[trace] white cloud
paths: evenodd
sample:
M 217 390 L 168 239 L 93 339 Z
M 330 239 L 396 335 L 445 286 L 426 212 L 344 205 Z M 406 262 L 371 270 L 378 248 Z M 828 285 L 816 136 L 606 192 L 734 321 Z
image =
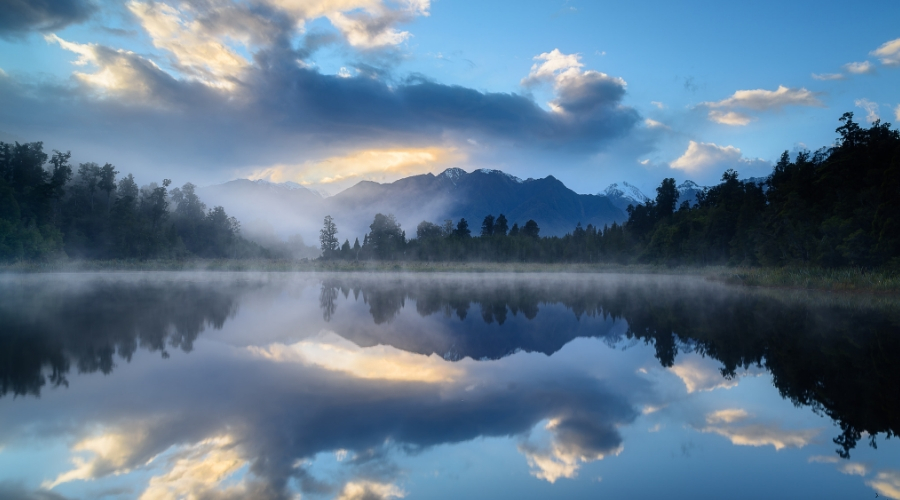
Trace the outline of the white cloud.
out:
M 900 121 L 900 105 L 899 105 L 895 108 L 894 113 L 895 111 L 895 119 L 898 121 Z
M 61 474 L 51 481 L 46 481 L 42 484 L 43 488 L 51 489 L 61 484 L 75 480 L 89 480 L 111 474 L 121 474 L 129 471 L 134 464 L 134 451 L 142 447 L 148 438 L 147 430 L 135 428 L 130 432 L 110 432 L 95 436 L 86 438 L 78 442 L 72 447 L 72 451 L 90 456 L 76 456 L 71 459 L 75 468 Z
M 352 481 L 346 483 L 340 494 L 336 498 L 336 500 L 385 500 L 391 498 L 405 498 L 406 492 L 394 485 L 389 483 L 380 483 L 372 481 Z
M 128 4 L 129 10 L 138 18 L 141 24 L 150 36 L 155 47 L 168 51 L 174 58 L 174 66 L 185 75 L 211 86 L 228 89 L 234 88 L 236 81 L 249 62 L 224 43 L 223 38 L 212 32 L 200 20 L 187 18 L 184 11 L 180 11 L 164 3 L 144 3 L 133 1 Z M 233 38 L 247 38 L 248 34 L 236 32 L 232 29 L 227 35 Z
M 278 362 L 294 362 L 319 366 L 328 370 L 337 371 L 362 379 L 374 379 L 412 381 L 432 383 L 445 383 L 460 379 L 465 373 L 460 364 L 447 361 L 436 355 L 424 356 L 381 345 L 366 348 L 362 348 L 332 332 L 326 332 L 316 337 L 290 345 L 274 344 L 264 348 L 252 346 L 247 348 L 256 355 Z
M 725 112 L 714 110 L 710 110 L 709 115 L 709 120 L 719 123 L 732 126 L 744 126 L 750 123 L 753 119 L 753 118 L 745 114 L 733 111 Z
M 878 113 L 879 109 L 879 105 L 878 104 L 867 99 L 863 98 L 864 99 L 858 99 L 853 102 L 858 107 L 866 111 L 866 119 L 868 123 L 873 123 L 881 118 Z
M 732 96 L 720 101 L 702 103 L 713 108 L 745 108 L 760 111 L 778 109 L 788 106 L 813 106 L 820 107 L 824 106 L 815 93 L 803 88 L 791 88 L 780 86 L 773 91 L 763 89 L 749 90 L 738 90 Z
M 854 62 L 848 63 L 844 65 L 844 69 L 848 72 L 854 74 L 870 74 L 875 72 L 875 67 L 868 61 L 864 61 L 862 62 Z
M 645 119 L 645 124 L 646 124 L 648 128 L 657 128 L 668 129 L 670 128 L 666 125 L 658 121 L 649 118 Z
M 743 157 L 741 150 L 733 146 L 719 146 L 713 143 L 690 141 L 687 149 L 683 155 L 669 164 L 671 168 L 682 170 L 691 174 L 701 173 L 713 169 L 725 170 L 731 168 L 737 170 L 747 168 L 760 168 L 770 165 L 766 161 L 759 159 L 748 159 Z
M 142 500 L 169 500 L 205 498 L 219 489 L 222 482 L 230 478 L 247 463 L 237 452 L 232 438 L 227 435 L 206 440 L 186 447 L 177 453 L 172 467 L 168 472 L 151 478 L 146 489 L 138 499 Z M 229 493 L 239 498 L 246 485 L 242 482 L 235 485 L 226 487 L 222 493 Z
M 839 468 L 840 472 L 844 474 L 851 475 L 866 476 L 869 472 L 869 467 L 864 464 L 859 463 L 855 462 L 848 462 L 843 464 Z
M 834 73 L 816 74 L 814 73 L 811 75 L 813 79 L 822 81 L 835 80 L 842 80 L 846 78 L 843 74 L 839 73 Z
M 830 456 L 817 455 L 809 457 L 808 462 L 811 463 L 837 463 L 840 461 L 837 457 L 829 455 Z
M 553 418 L 544 427 L 551 435 L 549 445 L 537 446 L 526 440 L 518 445 L 518 449 L 526 458 L 532 476 L 554 483 L 561 478 L 574 478 L 583 464 L 603 459 L 607 456 L 620 454 L 624 448 L 619 440 L 607 442 L 597 439 L 597 429 L 591 429 L 590 432 L 584 433 L 584 422 L 578 422 L 574 419 Z
M 685 356 L 680 362 L 668 369 L 679 377 L 684 383 L 688 393 L 692 393 L 696 391 L 711 391 L 718 388 L 723 388 L 728 389 L 736 386 L 738 382 L 737 378 L 729 379 L 725 378 L 720 372 L 715 363 L 709 359 L 698 356 Z M 738 158 L 741 152 L 735 148 L 731 148 L 737 151 Z
M 771 425 L 767 425 L 756 423 L 744 425 L 733 425 L 751 418 L 749 413 L 741 409 L 718 410 L 706 416 L 707 425 L 699 430 L 705 433 L 714 433 L 727 438 L 735 445 L 756 447 L 771 445 L 777 450 L 785 448 L 801 448 L 809 444 L 819 433 L 819 429 L 784 430 Z
M 866 482 L 866 484 L 874 489 L 882 496 L 896 500 L 900 500 L 900 472 L 896 471 L 888 471 L 886 472 L 879 472 L 875 478 Z
M 665 109 L 665 107 L 666 107 L 664 103 L 657 101 L 651 101 L 651 104 L 658 108 L 659 109 Z
M 537 62 L 533 64 L 528 75 L 520 81 L 522 86 L 531 87 L 548 83 L 553 85 L 557 98 L 547 103 L 552 111 L 562 114 L 574 111 L 589 112 L 600 106 L 618 102 L 622 95 L 627 84 L 623 79 L 592 70 L 582 71 L 581 54 L 563 54 L 558 48 L 534 57 Z
M 877 49 L 870 53 L 871 55 L 879 57 L 882 64 L 892 66 L 900 65 L 900 38 L 886 42 Z
M 49 35 L 44 38 L 49 42 L 58 43 L 62 49 L 78 54 L 78 59 L 72 63 L 77 66 L 93 66 L 97 69 L 93 73 L 76 71 L 72 74 L 80 81 L 88 85 L 93 89 L 106 94 L 118 93 L 145 98 L 151 97 L 152 92 L 151 87 L 147 83 L 147 72 L 161 73 L 161 69 L 151 61 L 140 57 L 132 52 L 123 50 L 115 50 L 96 44 L 82 44 L 66 41 L 55 35 Z

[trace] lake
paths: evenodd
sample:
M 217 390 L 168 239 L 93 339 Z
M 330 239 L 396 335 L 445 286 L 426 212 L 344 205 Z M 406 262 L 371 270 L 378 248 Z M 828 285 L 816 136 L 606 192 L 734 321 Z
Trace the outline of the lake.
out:
M 145 499 L 634 498 L 900 498 L 900 444 L 894 435 L 900 427 L 900 301 L 892 297 L 748 289 L 686 277 L 597 274 L 154 273 L 0 274 L 0 499 Z

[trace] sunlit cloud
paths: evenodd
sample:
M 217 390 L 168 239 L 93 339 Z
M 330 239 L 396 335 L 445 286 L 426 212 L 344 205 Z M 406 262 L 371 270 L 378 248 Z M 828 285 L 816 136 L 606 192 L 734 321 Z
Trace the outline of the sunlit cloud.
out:
M 129 51 L 121 50 L 114 50 L 104 46 L 95 44 L 82 44 L 66 41 L 52 33 L 44 38 L 49 42 L 56 43 L 65 50 L 75 53 L 79 57 L 72 63 L 77 66 L 93 66 L 97 69 L 93 73 L 76 71 L 72 74 L 80 81 L 93 89 L 106 94 L 125 94 L 147 98 L 151 97 L 152 91 L 145 78 L 147 70 L 161 72 L 160 68 L 156 64 Z
M 873 123 L 881 118 L 878 113 L 879 109 L 879 105 L 878 104 L 867 99 L 863 98 L 864 99 L 858 99 L 854 101 L 854 105 L 866 111 L 866 119 L 868 123 Z
M 891 66 L 900 65 L 900 37 L 883 44 L 877 49 L 872 52 L 871 55 L 879 57 L 882 64 Z
M 557 418 L 549 421 L 543 428 L 551 433 L 550 443 L 546 446 L 538 446 L 526 440 L 518 445 L 518 449 L 526 458 L 532 476 L 553 483 L 562 478 L 574 478 L 583 464 L 603 459 L 607 456 L 620 454 L 624 449 L 621 442 L 616 442 L 614 446 L 599 446 L 595 443 L 588 442 L 591 436 L 581 432 L 580 424 Z
M 900 105 L 898 105 L 895 109 L 894 111 L 895 115 L 895 119 L 898 121 L 900 121 Z
M 879 472 L 874 479 L 865 482 L 866 484 L 874 489 L 879 495 L 896 500 L 900 500 L 900 472 L 896 471 L 886 471 L 884 472 Z
M 386 500 L 392 498 L 405 498 L 406 492 L 393 484 L 370 481 L 352 481 L 345 484 L 339 495 L 336 498 L 336 500 Z
M 745 108 L 758 111 L 775 110 L 788 106 L 804 106 L 825 107 L 818 97 L 818 93 L 810 91 L 804 88 L 791 88 L 780 86 L 773 91 L 763 89 L 747 90 L 738 90 L 731 96 L 720 101 L 703 103 L 703 105 L 713 108 Z
M 808 458 L 808 463 L 837 463 L 841 460 L 838 457 L 830 455 L 827 456 L 823 455 L 815 455 Z
M 274 182 L 292 181 L 307 186 L 319 186 L 333 193 L 363 180 L 382 182 L 391 182 L 404 177 L 426 173 L 437 173 L 454 164 L 458 164 L 465 160 L 466 155 L 455 148 L 432 147 L 428 148 L 387 149 L 358 151 L 347 155 L 309 161 L 295 165 L 277 165 L 254 169 L 247 177 L 252 180 L 262 179 Z
M 680 378 L 685 385 L 688 393 L 700 391 L 710 391 L 721 388 L 728 389 L 737 386 L 739 377 L 758 374 L 756 370 L 749 370 L 738 373 L 735 377 L 730 379 L 723 376 L 715 361 L 695 354 L 682 357 L 678 363 L 668 369 Z
M 724 170 L 731 168 L 736 169 L 769 167 L 768 163 L 760 159 L 752 159 L 744 158 L 740 149 L 733 146 L 720 146 L 713 143 L 698 142 L 691 140 L 684 154 L 669 164 L 671 168 L 685 171 L 690 174 L 699 174 L 713 169 Z
M 61 474 L 51 481 L 46 481 L 41 485 L 45 488 L 51 489 L 61 484 L 76 480 L 92 480 L 106 475 L 127 473 L 136 465 L 142 465 L 134 463 L 134 452 L 144 444 L 148 438 L 147 431 L 138 427 L 129 432 L 111 432 L 86 438 L 72 445 L 72 451 L 81 455 L 72 457 L 73 469 Z
M 649 118 L 645 119 L 645 124 L 646 124 L 648 128 L 655 128 L 668 129 L 670 128 L 666 125 L 658 121 Z
M 847 72 L 854 74 L 870 74 L 875 72 L 875 67 L 868 61 L 864 61 L 860 62 L 853 62 L 845 64 L 843 67 Z
M 729 439 L 734 445 L 759 447 L 771 445 L 777 450 L 788 448 L 801 448 L 811 443 L 814 438 L 819 434 L 820 429 L 808 429 L 790 430 L 782 429 L 772 425 L 753 423 L 738 425 L 752 416 L 744 410 L 740 409 L 729 409 L 710 413 L 706 418 L 706 426 L 699 429 L 701 432 L 718 434 Z
M 753 119 L 752 117 L 745 114 L 733 111 L 724 112 L 717 110 L 710 110 L 708 116 L 710 120 L 719 123 L 732 126 L 744 126 L 749 124 Z
M 814 73 L 811 75 L 813 79 L 821 81 L 842 80 L 846 78 L 844 74 L 838 73 L 830 73 L 816 74 Z
M 234 88 L 236 79 L 250 63 L 224 43 L 221 38 L 208 30 L 207 26 L 194 19 L 185 19 L 184 13 L 164 3 L 157 2 L 147 3 L 133 1 L 128 4 L 128 8 L 139 21 L 152 40 L 154 46 L 167 51 L 174 57 L 176 67 L 185 75 L 212 86 L 229 89 Z M 233 38 L 245 38 L 241 33 L 228 33 Z
M 140 500 L 170 500 L 204 498 L 214 492 L 230 494 L 239 498 L 245 487 L 243 482 L 223 488 L 220 487 L 222 482 L 230 478 L 247 463 L 237 452 L 232 437 L 222 436 L 203 441 L 183 448 L 176 453 L 171 469 L 165 473 L 151 478 L 147 488 L 140 496 Z
M 273 344 L 265 348 L 248 347 L 254 354 L 277 362 L 298 362 L 348 374 L 357 378 L 423 382 L 430 383 L 446 383 L 461 379 L 465 373 L 461 365 L 447 361 L 436 355 L 425 356 L 404 351 L 384 345 L 362 348 L 332 332 L 326 332 L 313 339 L 301 341 L 291 345 Z
M 596 108 L 619 101 L 624 93 L 627 84 L 622 78 L 612 77 L 604 73 L 593 70 L 582 71 L 581 54 L 563 54 L 558 48 L 534 57 L 535 62 L 532 66 L 528 75 L 519 82 L 523 87 L 533 87 L 545 83 L 552 84 L 557 97 L 547 103 L 550 109 L 558 114 L 573 113 L 592 113 Z
M 710 424 L 727 423 L 733 423 L 745 419 L 750 415 L 744 409 L 726 409 L 713 412 L 706 417 L 706 421 Z
M 868 475 L 870 471 L 867 465 L 856 462 L 848 462 L 843 464 L 839 467 L 839 471 L 844 474 L 851 475 L 864 476 Z

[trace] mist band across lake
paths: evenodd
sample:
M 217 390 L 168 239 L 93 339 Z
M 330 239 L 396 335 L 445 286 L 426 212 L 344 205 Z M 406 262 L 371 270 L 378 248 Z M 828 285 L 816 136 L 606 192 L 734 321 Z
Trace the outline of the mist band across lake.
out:
M 67 498 L 291 498 L 499 498 L 647 498 L 664 496 L 761 498 L 899 496 L 900 448 L 892 437 L 900 426 L 900 367 L 900 306 L 894 298 L 741 289 L 692 277 L 555 274 L 458 274 L 101 273 L 0 275 L 0 496 L 34 498 L 54 494 Z

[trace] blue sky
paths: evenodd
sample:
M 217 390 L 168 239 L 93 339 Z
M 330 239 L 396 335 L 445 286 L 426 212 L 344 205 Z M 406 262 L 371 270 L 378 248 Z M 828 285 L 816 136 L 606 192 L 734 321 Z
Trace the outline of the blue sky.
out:
M 852 110 L 860 123 L 876 118 L 897 123 L 900 112 L 900 5 L 894 3 L 762 2 L 751 5 L 716 2 L 454 2 L 447 0 L 190 0 L 183 2 L 56 0 L 41 6 L 13 3 L 0 18 L 0 141 L 43 141 L 48 149 L 72 150 L 75 161 L 111 162 L 145 183 L 171 177 L 174 182 L 217 183 L 240 177 L 300 182 L 333 194 L 363 179 L 382 181 L 449 168 L 498 168 L 521 177 L 555 176 L 580 193 L 593 193 L 624 179 L 649 192 L 666 176 L 713 184 L 727 167 L 747 176 L 766 175 L 782 151 L 831 145 L 841 113 Z

